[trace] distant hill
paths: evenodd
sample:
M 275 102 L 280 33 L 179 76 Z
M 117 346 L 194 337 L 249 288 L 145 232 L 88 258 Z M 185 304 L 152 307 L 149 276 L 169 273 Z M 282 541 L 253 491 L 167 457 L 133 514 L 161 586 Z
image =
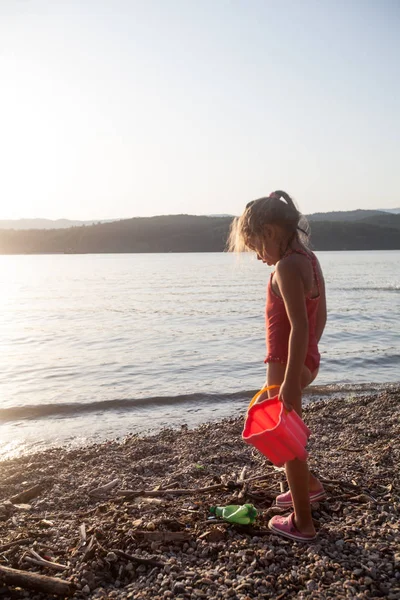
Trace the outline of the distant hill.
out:
M 143 218 L 136 218 L 106 223 L 55 230 L 29 230 L 25 231 L 7 230 L 0 230 L 0 254 L 17 253 L 88 253 L 175 252 L 200 252 L 204 251 L 217 252 L 223 250 L 232 218 L 180 215 Z
M 349 222 L 341 221 L 317 221 L 311 224 L 311 238 L 312 246 L 317 250 L 389 250 L 400 249 L 400 233 L 398 224 L 394 227 L 376 225 L 368 222 L 358 221 Z
M 0 230 L 0 254 L 80 253 L 137 253 L 192 252 L 220 252 L 224 250 L 232 217 L 215 217 L 184 215 L 172 215 L 146 218 L 136 218 L 64 229 L 19 230 Z M 380 211 L 376 215 L 366 217 L 363 210 L 363 215 L 360 221 L 328 220 L 316 220 L 311 222 L 312 230 L 311 243 L 316 250 L 363 250 L 400 249 L 399 215 L 389 215 Z M 379 222 L 389 217 L 389 222 Z
M 361 222 L 368 223 L 372 225 L 385 226 L 400 229 L 400 214 L 394 213 L 380 213 L 376 215 L 364 218 L 363 218 Z
M 52 220 L 50 219 L 41 219 L 28 219 L 6 220 L 0 220 L 0 229 L 13 229 L 17 230 L 40 229 L 63 229 L 76 226 L 89 225 L 96 223 L 112 222 L 112 220 L 103 221 L 93 220 L 86 221 L 63 219 Z
M 90 225 L 94 224 L 115 222 L 122 219 L 94 220 L 89 220 L 85 221 L 79 220 L 60 219 L 56 220 L 46 219 L 20 219 L 16 220 L 0 220 L 0 229 L 13 229 L 17 230 L 40 229 L 63 229 Z M 306 216 L 311 221 L 357 221 L 368 217 L 372 217 L 387 213 L 400 214 L 400 208 L 396 209 L 366 210 L 359 209 L 352 211 L 336 211 L 324 213 L 316 213 Z M 233 218 L 233 214 L 211 214 L 207 217 L 220 217 Z
M 310 222 L 317 221 L 347 221 L 345 222 L 359 221 L 366 218 L 372 218 L 376 216 L 388 214 L 384 211 L 378 210 L 368 210 L 358 209 L 351 211 L 335 211 L 323 213 L 314 213 L 306 216 Z

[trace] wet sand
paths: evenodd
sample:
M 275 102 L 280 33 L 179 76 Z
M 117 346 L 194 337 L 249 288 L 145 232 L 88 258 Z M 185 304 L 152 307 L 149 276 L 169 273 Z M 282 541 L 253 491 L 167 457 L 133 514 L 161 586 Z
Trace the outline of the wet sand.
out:
M 245 600 L 253 598 L 379 598 L 400 599 L 400 551 L 399 547 L 400 497 L 399 487 L 400 441 L 400 387 L 390 386 L 383 392 L 325 400 L 306 406 L 304 418 L 313 433 L 309 444 L 311 469 L 324 481 L 329 499 L 313 505 L 313 515 L 318 532 L 317 542 L 301 545 L 275 536 L 266 529 L 270 516 L 286 512 L 273 506 L 284 480 L 284 474 L 240 438 L 244 415 L 194 429 L 166 430 L 145 439 L 134 436 L 76 450 L 56 449 L 0 463 L 0 599 L 50 599 L 50 594 L 2 583 L 2 566 L 53 577 L 70 583 L 69 592 L 76 598 L 116 599 L 225 598 Z M 255 504 L 259 515 L 252 528 L 208 521 L 210 506 L 247 502 Z

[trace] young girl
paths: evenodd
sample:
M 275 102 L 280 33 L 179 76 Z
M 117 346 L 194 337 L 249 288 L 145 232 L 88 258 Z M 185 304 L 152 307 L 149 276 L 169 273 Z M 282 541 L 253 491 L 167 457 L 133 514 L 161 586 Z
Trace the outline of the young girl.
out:
M 302 389 L 314 381 L 318 373 L 320 360 L 318 345 L 326 323 L 326 304 L 324 278 L 318 260 L 302 240 L 307 238 L 307 231 L 299 226 L 301 216 L 290 196 L 282 191 L 276 191 L 269 196 L 248 203 L 242 216 L 235 219 L 232 225 L 228 244 L 230 250 L 241 251 L 248 249 L 256 252 L 258 260 L 275 267 L 268 284 L 266 309 L 267 375 L 267 386 L 280 386 L 279 397 L 288 411 L 294 410 L 301 416 L 302 412 L 301 401 Z M 285 468 L 290 491 L 277 497 L 277 505 L 281 507 L 294 507 L 294 512 L 288 517 L 274 516 L 269 523 L 269 527 L 273 532 L 297 541 L 310 541 L 316 537 L 311 511 L 310 502 L 324 498 L 325 494 L 321 482 L 310 473 L 306 462 L 296 459 L 286 463 Z

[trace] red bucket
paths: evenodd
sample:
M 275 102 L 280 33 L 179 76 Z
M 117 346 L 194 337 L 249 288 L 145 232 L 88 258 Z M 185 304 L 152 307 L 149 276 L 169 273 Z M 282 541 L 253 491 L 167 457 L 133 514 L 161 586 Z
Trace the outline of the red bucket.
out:
M 299 416 L 294 410 L 288 412 L 277 396 L 256 403 L 257 399 L 268 390 L 263 388 L 253 399 L 248 410 L 242 435 L 244 441 L 254 446 L 274 464 L 280 467 L 287 462 L 296 458 L 303 460 L 307 460 L 308 454 L 305 448 L 311 432 Z

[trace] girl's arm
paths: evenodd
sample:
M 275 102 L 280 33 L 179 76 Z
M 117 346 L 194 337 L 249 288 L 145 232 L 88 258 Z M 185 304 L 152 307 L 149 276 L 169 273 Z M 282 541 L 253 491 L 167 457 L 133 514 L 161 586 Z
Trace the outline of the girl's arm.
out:
M 279 396 L 288 410 L 295 409 L 298 413 L 301 409 L 301 378 L 307 351 L 309 334 L 307 308 L 306 307 L 304 281 L 302 275 L 302 265 L 299 261 L 299 257 L 294 256 L 278 263 L 276 270 L 276 280 L 285 305 L 287 315 L 291 325 L 288 350 L 288 360 L 283 383 L 280 389 Z

